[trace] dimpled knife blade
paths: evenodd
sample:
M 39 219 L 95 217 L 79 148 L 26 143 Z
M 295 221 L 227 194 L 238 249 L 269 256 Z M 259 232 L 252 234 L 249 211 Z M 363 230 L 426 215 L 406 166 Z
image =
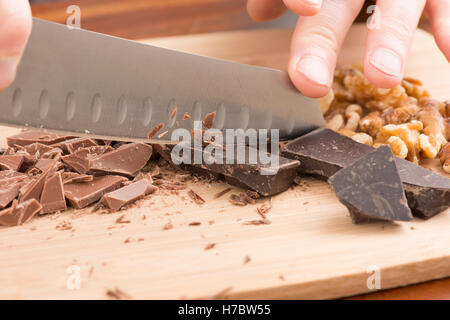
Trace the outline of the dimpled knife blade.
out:
M 170 139 L 172 130 L 179 128 L 193 129 L 193 120 L 202 120 L 207 113 L 216 112 L 214 127 L 218 129 L 279 129 L 280 139 L 295 138 L 324 124 L 318 101 L 304 96 L 294 88 L 285 72 L 209 58 L 148 45 L 78 29 L 70 29 L 65 25 L 35 19 L 33 21 L 33 31 L 17 73 L 16 79 L 11 86 L 0 92 L 0 124 L 29 127 L 73 133 L 78 135 L 91 134 L 96 136 L 120 140 L 135 140 L 146 139 L 149 132 L 156 125 L 164 123 L 164 128 L 153 138 Z M 188 120 L 182 120 L 186 111 L 191 116 Z

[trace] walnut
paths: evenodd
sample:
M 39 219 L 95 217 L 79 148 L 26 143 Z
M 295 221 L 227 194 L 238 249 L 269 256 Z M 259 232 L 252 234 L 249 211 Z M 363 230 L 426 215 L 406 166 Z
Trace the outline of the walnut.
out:
M 386 124 L 400 124 L 405 123 L 409 121 L 418 113 L 420 109 L 418 105 L 413 103 L 408 103 L 398 108 L 394 108 L 390 107 L 383 112 L 382 117 Z
M 450 118 L 446 118 L 445 122 L 446 128 L 446 136 L 447 140 L 450 140 Z
M 358 128 L 360 119 L 363 111 L 362 110 L 361 106 L 360 106 L 356 104 L 352 104 L 347 107 L 345 111 L 345 115 L 347 119 L 347 122 L 344 128 L 352 131 L 356 131 Z
M 373 137 L 375 137 L 384 124 L 384 121 L 380 115 L 380 112 L 376 111 L 375 111 L 368 114 L 360 120 L 359 125 L 360 130 L 371 135 Z
M 443 116 L 447 117 L 450 117 L 450 100 L 449 100 L 445 102 L 445 115 Z
M 402 85 L 408 95 L 418 99 L 425 97 L 429 97 L 430 95 L 428 91 L 423 88 L 423 85 L 421 81 L 413 78 L 406 78 L 406 76 L 403 80 L 401 85 Z
M 419 162 L 420 149 L 419 138 L 423 125 L 420 121 L 413 120 L 412 122 L 405 124 L 396 125 L 392 124 L 385 125 L 380 131 L 377 136 L 376 143 L 387 143 L 390 137 L 395 136 L 401 139 L 406 145 L 408 149 L 407 159 L 412 162 L 418 164 Z
M 440 102 L 429 99 L 422 105 L 422 107 L 418 115 L 418 119 L 422 122 L 424 127 L 423 132 L 426 135 L 430 137 L 429 141 L 434 148 L 439 152 L 442 146 L 443 146 L 447 143 L 446 134 L 446 123 L 439 110 L 440 108 Z
M 344 126 L 344 116 L 341 114 L 334 114 L 336 115 L 332 115 L 329 119 L 327 119 L 326 127 L 334 131 L 338 131 L 340 129 Z
M 360 143 L 365 144 L 371 146 L 373 145 L 373 138 L 369 135 L 365 133 L 355 133 L 351 138 L 356 141 Z
M 403 140 L 396 136 L 392 136 L 388 138 L 387 143 L 390 147 L 394 155 L 400 158 L 405 159 L 407 156 L 409 151 L 407 146 L 405 142 Z
M 450 173 L 450 143 L 447 143 L 442 149 L 439 155 L 440 160 L 443 167 L 443 170 L 448 173 Z
M 422 155 L 426 158 L 434 159 L 438 154 L 439 150 L 433 141 L 430 137 L 422 133 L 419 137 L 419 145 L 422 152 Z

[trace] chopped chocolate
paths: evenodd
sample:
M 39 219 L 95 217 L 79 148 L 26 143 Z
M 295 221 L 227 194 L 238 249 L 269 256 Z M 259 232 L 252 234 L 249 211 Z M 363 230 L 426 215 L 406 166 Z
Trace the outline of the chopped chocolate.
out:
M 54 159 L 39 159 L 34 166 L 42 172 L 46 171 L 49 167 L 53 165 Z M 57 170 L 61 169 L 62 165 L 62 163 L 58 162 L 56 165 Z
M 147 135 L 148 139 L 150 139 L 154 137 L 159 131 L 163 129 L 165 125 L 163 124 L 165 123 L 161 123 L 157 125 L 151 129 Z
M 51 177 L 46 180 L 44 184 L 40 200 L 42 207 L 42 214 L 52 213 L 53 212 L 62 211 L 67 209 L 64 193 L 63 183 L 62 180 L 61 173 L 57 172 Z
M 20 189 L 25 185 L 27 176 L 22 174 L 18 176 L 14 176 L 10 175 L 8 178 L 5 174 L 1 179 L 0 182 L 0 210 L 8 206 L 19 194 Z M 9 172 L 11 171 L 1 171 L 0 173 Z
M 407 199 L 414 216 L 424 219 L 428 219 L 444 211 L 450 207 L 450 179 L 440 175 L 430 170 L 414 164 L 408 161 L 396 157 L 396 165 L 405 190 Z
M 126 144 L 113 151 L 104 154 L 92 160 L 90 164 L 90 170 L 100 172 L 123 175 L 129 177 L 133 177 L 137 175 L 142 168 L 146 165 L 150 158 L 152 153 L 152 148 L 150 145 L 139 143 L 129 143 L 131 144 Z
M 118 218 L 116 219 L 115 223 L 118 224 L 127 224 L 132 222 L 129 220 L 125 220 L 125 214 L 123 214 Z
M 372 147 L 359 143 L 350 138 L 325 128 L 320 128 L 294 140 L 286 145 L 281 150 L 281 155 L 286 158 L 295 159 L 300 161 L 299 171 L 300 173 L 316 175 L 325 179 L 327 179 L 341 169 L 349 165 L 374 150 Z
M 364 156 L 375 150 L 374 148 L 357 142 L 352 139 L 328 129 L 321 128 L 316 130 L 289 143 L 282 150 L 282 155 L 288 158 L 300 160 L 299 172 L 306 174 L 312 174 L 327 179 L 337 172 Z M 395 160 L 398 172 L 407 196 L 408 204 L 411 209 L 414 216 L 427 219 L 439 213 L 444 211 L 450 207 L 450 179 L 407 161 L 396 157 Z
M 66 153 L 72 153 L 77 151 L 78 149 L 96 146 L 98 145 L 93 139 L 87 138 L 76 138 L 68 140 L 52 145 L 52 147 L 57 147 L 64 151 Z
M 119 176 L 102 176 L 94 178 L 92 182 L 73 183 L 69 183 L 64 185 L 65 196 L 73 207 L 80 209 L 85 207 L 97 201 L 105 194 L 119 188 L 126 178 Z
M 40 143 L 32 143 L 32 144 L 25 146 L 25 150 L 31 155 L 35 155 L 38 157 L 52 150 L 53 148 L 53 147 Z
M 7 226 L 14 226 L 21 225 L 27 222 L 36 214 L 41 210 L 41 206 L 38 201 L 34 199 L 31 199 L 26 201 L 18 204 L 16 199 L 10 207 L 1 211 L 0 212 L 0 225 Z
M 10 170 L 19 171 L 19 170 L 22 165 L 24 161 L 24 156 L 22 155 L 3 155 L 1 156 L 0 157 L 0 169 L 5 170 Z
M 208 129 L 211 129 L 213 127 L 216 115 L 216 112 L 211 112 L 213 113 L 208 113 L 204 118 L 202 122 L 203 126 Z
M 266 219 L 266 215 L 272 208 L 272 207 L 271 203 L 266 203 L 256 209 L 259 215 L 264 219 Z
M 79 149 L 75 152 L 71 154 L 62 157 L 62 161 L 74 170 L 81 174 L 86 174 L 90 170 L 91 166 L 91 159 L 105 154 L 114 150 L 111 146 L 95 146 L 94 147 L 90 147 Z
M 246 193 L 247 196 L 252 199 L 256 200 L 260 198 L 260 197 L 259 193 L 256 192 L 251 190 L 247 190 Z
M 247 189 L 251 189 L 257 192 L 263 196 L 275 195 L 288 189 L 296 176 L 299 165 L 298 161 L 289 159 L 282 157 L 277 157 L 278 163 L 277 165 L 271 162 L 267 164 L 263 164 L 259 161 L 260 157 L 258 155 L 256 164 L 250 163 L 250 153 L 254 151 L 254 154 L 261 155 L 258 150 L 248 147 L 241 148 L 234 146 L 234 163 L 226 163 L 227 159 L 221 164 L 210 161 L 205 161 L 201 164 L 195 164 L 195 153 L 201 153 L 202 159 L 214 159 L 212 152 L 206 148 L 202 150 L 192 146 L 190 148 L 191 157 L 190 164 L 181 164 L 181 168 L 204 175 L 209 174 L 215 178 L 224 177 L 226 182 L 233 185 Z M 242 149 L 243 153 L 242 157 L 238 157 L 237 153 Z M 278 156 L 267 154 L 268 160 Z M 164 151 L 170 157 L 169 147 Z M 240 159 L 242 163 L 236 161 Z
M 201 224 L 201 222 L 192 222 L 187 225 L 189 226 L 200 226 Z
M 126 186 L 104 195 L 103 198 L 104 204 L 110 209 L 114 210 L 118 210 L 124 206 L 133 202 L 143 197 L 151 192 L 155 190 L 147 179 L 142 179 L 138 181 Z
M 19 198 L 19 202 L 24 202 L 30 199 L 36 199 L 38 202 L 40 199 L 41 193 L 48 175 L 51 176 L 56 170 L 55 166 L 57 162 L 57 159 L 53 159 L 52 162 L 45 171 L 36 178 L 32 180 L 27 184 L 21 188 Z
M 193 190 L 189 190 L 188 193 L 189 197 L 191 197 L 191 198 L 196 204 L 201 205 L 205 203 L 205 200 L 195 192 Z
M 408 206 L 405 194 L 395 162 L 395 157 L 388 146 L 383 146 L 361 158 L 352 164 L 333 175 L 329 180 L 339 200 L 349 209 L 353 223 L 362 223 L 382 220 L 385 221 L 409 221 L 413 218 L 410 210 Z
M 12 136 L 7 138 L 7 144 L 12 147 L 16 145 L 21 146 L 26 146 L 35 143 L 39 143 L 43 144 L 48 145 L 54 144 L 66 140 L 74 138 L 74 136 L 58 135 L 60 134 L 42 132 L 40 131 L 24 131 Z
M 238 195 L 236 194 L 231 194 L 229 198 L 229 200 L 233 205 L 240 206 L 245 206 L 248 204 L 247 199 L 247 197 L 242 193 Z
M 209 243 L 211 244 L 207 244 L 204 249 L 205 250 L 209 250 L 213 249 L 216 245 L 215 243 Z
M 62 175 L 62 179 L 64 184 L 71 183 L 84 182 L 88 182 L 93 181 L 94 176 L 92 175 L 79 174 L 74 172 L 63 172 Z

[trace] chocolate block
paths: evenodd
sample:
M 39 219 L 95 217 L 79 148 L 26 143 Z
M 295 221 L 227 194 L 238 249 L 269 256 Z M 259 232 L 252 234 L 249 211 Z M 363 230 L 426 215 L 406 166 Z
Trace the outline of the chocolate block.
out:
M 100 172 L 123 175 L 127 177 L 133 177 L 146 165 L 150 158 L 152 153 L 152 148 L 150 145 L 139 143 L 129 143 L 122 146 L 115 150 L 93 159 L 90 164 L 90 169 L 94 172 Z
M 65 196 L 73 207 L 80 209 L 85 207 L 97 201 L 105 194 L 114 190 L 121 187 L 122 183 L 128 179 L 121 176 L 102 176 L 96 178 L 91 182 L 73 183 L 69 183 L 64 185 Z
M 281 149 L 281 155 L 287 158 L 300 160 L 299 173 L 312 174 L 326 180 L 341 169 L 348 166 L 362 157 L 374 151 L 375 149 L 366 145 L 357 142 L 352 139 L 325 128 L 321 128 L 316 130 L 289 143 Z M 414 216 L 426 219 L 446 210 L 450 207 L 450 179 L 444 177 L 429 170 L 402 159 L 396 157 L 395 160 L 401 181 L 407 196 L 408 204 L 411 209 Z
M 249 156 L 250 152 L 255 150 L 248 147 L 244 147 L 245 157 L 243 163 L 237 161 L 238 158 L 236 154 L 238 149 L 234 146 L 226 146 L 229 148 L 234 148 L 234 163 L 228 164 L 226 158 L 223 164 L 209 163 L 211 161 L 205 161 L 201 164 L 195 164 L 194 154 L 197 147 L 191 146 L 191 164 L 181 164 L 182 168 L 198 173 L 200 172 L 204 175 L 209 171 L 212 177 L 224 177 L 228 183 L 244 188 L 249 188 L 264 196 L 269 196 L 277 194 L 286 190 L 291 186 L 299 166 L 299 161 L 287 159 L 283 157 L 278 157 L 279 164 L 277 168 L 272 168 L 271 164 L 262 164 L 257 156 L 256 163 L 251 163 Z M 206 150 L 197 149 L 197 152 L 203 152 L 202 160 L 212 157 L 212 153 Z M 167 148 L 165 152 L 169 153 L 170 148 Z M 224 150 L 224 155 L 227 153 Z
M 349 209 L 353 223 L 362 223 L 380 220 L 387 221 L 409 221 L 413 218 L 406 199 L 405 194 L 395 162 L 395 157 L 388 146 L 383 146 L 361 158 L 352 164 L 341 170 L 329 178 L 329 182 L 332 186 L 338 198 Z
M 42 214 L 66 210 L 66 204 L 61 174 L 59 171 L 45 181 L 41 196 L 40 202 L 42 206 Z
M 7 226 L 14 226 L 21 225 L 27 222 L 36 214 L 41 210 L 41 206 L 38 201 L 34 199 L 31 199 L 19 204 L 18 205 L 16 200 L 11 207 L 0 211 L 0 225 Z
M 78 150 L 78 149 L 96 146 L 98 145 L 95 141 L 89 138 L 76 138 L 68 140 L 52 145 L 52 147 L 57 147 L 64 151 L 66 153 L 72 153 Z

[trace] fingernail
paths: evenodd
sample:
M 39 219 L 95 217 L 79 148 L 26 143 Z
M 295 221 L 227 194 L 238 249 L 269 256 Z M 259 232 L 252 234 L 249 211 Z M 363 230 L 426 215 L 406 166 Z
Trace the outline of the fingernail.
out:
M 395 52 L 389 49 L 383 48 L 379 48 L 373 53 L 369 59 L 369 63 L 374 67 L 383 73 L 392 76 L 397 77 L 401 77 L 402 73 L 402 61 L 399 55 Z
M 322 58 L 315 56 L 306 56 L 301 58 L 297 64 L 296 68 L 297 72 L 301 73 L 303 75 L 311 81 L 321 86 L 329 86 L 331 82 L 331 75 L 330 70 L 326 62 Z
M 9 57 L 7 58 L 0 58 L 0 89 L 2 89 L 6 87 L 13 81 L 15 77 L 19 59 L 17 58 Z
M 321 7 L 322 4 L 322 0 L 305 0 L 306 5 L 310 6 L 311 7 Z

